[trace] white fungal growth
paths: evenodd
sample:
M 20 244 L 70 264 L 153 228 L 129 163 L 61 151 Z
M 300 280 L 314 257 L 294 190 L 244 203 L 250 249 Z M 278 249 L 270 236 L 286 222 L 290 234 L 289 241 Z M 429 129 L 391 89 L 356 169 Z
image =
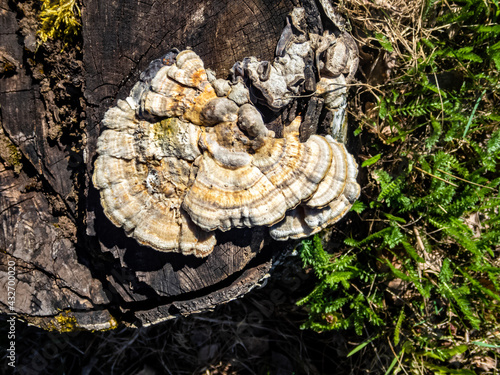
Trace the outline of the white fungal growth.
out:
M 253 94 L 235 71 L 240 71 L 261 96 L 259 100 L 271 109 L 278 110 L 294 100 L 291 94 L 301 94 L 311 64 L 316 56 L 315 45 L 295 23 L 302 23 L 303 12 L 296 11 L 288 24 L 287 34 L 280 40 L 280 56 L 271 64 L 251 57 L 233 68 L 235 75 L 233 83 L 207 75 L 203 62 L 192 50 L 181 51 L 172 50 L 161 59 L 155 60 L 132 89 L 129 97 L 107 111 L 102 122 L 106 128 L 99 138 L 93 180 L 94 186 L 99 189 L 104 213 L 113 223 L 139 242 L 160 251 L 171 251 L 203 257 L 211 252 L 216 243 L 215 231 L 246 227 L 269 227 L 270 235 L 277 240 L 302 238 L 313 234 L 339 220 L 359 196 L 360 188 L 356 181 L 357 165 L 343 144 L 328 136 L 312 135 L 305 143 L 299 140 L 300 116 L 286 127 L 281 138 L 268 129 L 258 108 L 251 100 Z M 336 110 L 346 102 L 345 74 L 352 72 L 348 61 L 337 69 L 336 76 L 325 76 L 313 84 L 317 86 L 315 95 L 323 97 L 327 110 Z M 331 61 L 323 64 L 330 70 L 334 69 Z M 336 50 L 325 54 L 338 56 L 340 52 Z M 300 35 L 293 34 L 292 30 L 300 30 Z

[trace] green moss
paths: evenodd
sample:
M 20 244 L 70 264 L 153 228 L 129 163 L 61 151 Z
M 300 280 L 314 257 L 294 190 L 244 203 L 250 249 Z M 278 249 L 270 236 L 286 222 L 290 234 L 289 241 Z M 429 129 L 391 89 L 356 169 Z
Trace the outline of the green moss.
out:
M 81 14 L 80 10 L 77 4 L 76 0 L 42 0 L 41 11 L 39 16 L 40 26 L 38 33 L 41 43 L 45 42 L 49 39 L 62 39 L 66 44 L 79 35 L 81 29 L 81 25 L 79 21 Z

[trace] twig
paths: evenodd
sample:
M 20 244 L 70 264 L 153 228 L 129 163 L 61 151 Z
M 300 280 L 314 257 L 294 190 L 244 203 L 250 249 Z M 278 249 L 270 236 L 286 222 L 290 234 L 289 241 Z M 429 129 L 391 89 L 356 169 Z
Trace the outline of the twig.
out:
M 439 204 L 436 205 L 445 213 L 448 214 L 448 212 Z
M 373 350 L 374 351 L 377 358 L 385 373 L 387 370 L 382 361 L 378 353 L 377 349 L 378 348 L 374 346 L 373 342 L 370 342 L 370 344 Z M 363 325 L 364 328 L 367 335 L 369 336 L 368 330 L 367 330 L 365 325 Z
M 422 240 L 419 232 L 416 226 L 413 226 L 413 231 L 416 237 L 417 243 L 422 253 L 422 259 L 423 257 L 426 263 L 428 260 L 428 256 L 427 251 L 426 251 Z M 422 282 L 422 265 L 418 262 L 417 262 L 419 281 Z M 422 295 L 423 299 L 424 305 L 425 310 L 427 310 L 427 298 L 423 296 Z
M 434 175 L 416 166 L 414 166 L 414 168 L 421 172 L 429 175 L 439 180 L 449 184 L 455 187 L 457 187 L 459 186 L 455 184 L 444 179 Z
M 413 231 L 416 237 L 418 246 L 419 246 L 423 254 L 427 253 L 426 252 L 423 242 L 419 233 L 418 229 L 414 226 L 413 229 Z
M 387 337 L 388 342 L 391 350 L 397 360 L 399 366 L 404 372 L 404 373 L 408 375 L 408 373 L 403 366 L 402 360 L 402 356 L 401 359 L 398 354 L 397 355 L 391 343 L 391 341 L 389 337 Z M 403 355 L 404 357 L 404 351 L 402 350 Z
M 444 125 L 444 106 L 442 98 L 441 91 L 436 73 L 433 70 L 433 73 L 436 84 L 438 90 L 438 94 L 440 99 L 441 107 L 441 111 L 440 115 L 441 119 L 441 126 L 443 129 Z
M 332 83 L 340 88 L 332 90 L 327 90 L 322 94 L 331 93 L 343 87 L 367 87 L 371 92 L 371 89 L 374 89 L 382 93 L 385 92 L 379 88 L 381 88 L 386 86 L 386 84 L 382 84 L 375 86 L 365 83 L 358 82 L 356 83 L 345 84 L 339 83 Z M 315 91 L 313 92 L 308 94 L 298 95 L 285 95 L 286 98 L 304 98 L 311 97 L 318 94 L 318 93 L 319 92 Z M 375 97 L 379 98 L 377 95 L 372 92 Z M 396 83 L 399 84 L 401 83 Z
M 438 168 L 436 169 L 442 173 L 443 173 L 460 180 L 470 184 L 475 185 L 480 187 L 485 188 L 492 190 L 494 190 L 496 189 L 483 185 L 470 181 L 464 179 L 449 173 Z

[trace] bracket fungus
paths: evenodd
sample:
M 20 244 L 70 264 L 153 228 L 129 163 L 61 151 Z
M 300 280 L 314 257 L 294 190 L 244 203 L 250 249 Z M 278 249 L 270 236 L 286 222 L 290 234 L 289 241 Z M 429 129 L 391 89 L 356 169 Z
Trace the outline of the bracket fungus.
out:
M 277 49 L 275 62 L 261 62 L 254 56 L 234 65 L 232 81 L 218 79 L 207 73 L 200 57 L 192 50 L 172 50 L 160 59 L 154 60 L 144 72 L 125 100 L 118 100 L 116 105 L 107 111 L 102 121 L 105 128 L 98 140 L 93 182 L 99 191 L 104 212 L 111 222 L 140 243 L 161 251 L 171 251 L 203 257 L 211 252 L 216 243 L 216 230 L 227 231 L 233 228 L 265 226 L 274 240 L 297 239 L 311 235 L 338 221 L 359 196 L 360 188 L 356 181 L 357 165 L 343 144 L 330 136 L 312 135 L 303 143 L 299 139 L 300 115 L 283 129 L 281 138 L 265 125 L 262 106 L 279 111 L 293 101 L 293 97 L 314 88 L 314 95 L 324 97 L 327 111 L 336 111 L 346 102 L 345 73 L 350 77 L 357 67 L 356 54 L 348 43 L 333 50 L 331 45 L 346 38 L 332 34 L 308 36 L 303 8 L 296 8 L 289 17 Z M 345 122 L 343 116 L 334 117 L 335 121 Z

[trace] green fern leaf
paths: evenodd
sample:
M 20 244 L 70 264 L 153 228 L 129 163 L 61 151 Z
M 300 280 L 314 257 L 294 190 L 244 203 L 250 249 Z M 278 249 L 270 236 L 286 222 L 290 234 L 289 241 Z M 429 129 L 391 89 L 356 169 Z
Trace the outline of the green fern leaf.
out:
M 397 346 L 399 344 L 400 340 L 400 332 L 405 315 L 404 310 L 402 307 L 397 321 L 395 326 L 394 333 L 394 344 Z

